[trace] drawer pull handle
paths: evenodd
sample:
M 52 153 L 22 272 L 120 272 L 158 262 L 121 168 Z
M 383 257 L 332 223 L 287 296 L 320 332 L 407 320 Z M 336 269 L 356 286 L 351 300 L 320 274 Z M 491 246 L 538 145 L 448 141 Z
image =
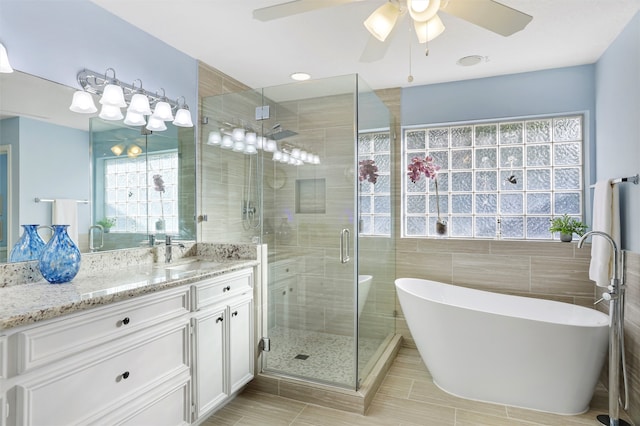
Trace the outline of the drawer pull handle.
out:
M 125 379 L 126 379 L 129 377 L 130 373 L 127 371 L 126 371 L 122 374 L 122 378 Z
M 231 287 L 229 286 L 227 286 L 223 288 L 223 292 L 230 291 L 231 289 Z
M 129 317 L 125 317 L 122 321 L 122 324 L 126 325 L 130 323 L 130 319 Z
M 220 318 L 219 316 L 216 320 L 216 323 L 221 322 L 224 320 L 222 316 Z
M 233 316 L 237 316 L 238 315 L 238 311 L 234 311 L 231 315 Z

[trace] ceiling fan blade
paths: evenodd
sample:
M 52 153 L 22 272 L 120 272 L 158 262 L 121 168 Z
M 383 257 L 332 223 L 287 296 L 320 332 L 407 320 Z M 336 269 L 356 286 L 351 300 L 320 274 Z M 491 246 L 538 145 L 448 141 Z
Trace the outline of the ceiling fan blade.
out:
M 254 10 L 253 18 L 262 21 L 267 21 L 281 18 L 297 14 L 309 12 L 315 10 L 353 2 L 362 0 L 295 0 L 275 5 Z
M 503 36 L 509 36 L 524 29 L 534 17 L 492 0 L 450 0 L 442 10 L 447 13 L 453 15 Z
M 388 38 L 385 42 L 381 42 L 373 36 L 370 36 L 364 49 L 359 60 L 360 62 L 369 63 L 378 61 L 384 58 L 388 50 L 390 43 Z

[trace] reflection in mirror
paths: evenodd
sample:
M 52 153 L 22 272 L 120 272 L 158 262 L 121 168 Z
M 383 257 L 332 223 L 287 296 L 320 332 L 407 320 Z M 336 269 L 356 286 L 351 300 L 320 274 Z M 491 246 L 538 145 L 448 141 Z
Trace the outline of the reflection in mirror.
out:
M 90 192 L 88 117 L 72 113 L 67 107 L 75 89 L 18 71 L 10 74 L 0 74 L 0 153 L 0 186 L 2 234 L 0 244 L 0 262 L 5 262 L 9 252 L 20 236 L 22 224 L 33 224 L 50 225 L 52 220 L 52 202 L 35 203 L 35 198 L 89 200 Z M 78 246 L 86 251 L 87 232 L 91 211 L 89 203 L 79 203 L 77 211 L 78 223 Z M 43 231 L 43 238 L 48 239 L 49 235 Z
M 78 244 L 82 252 L 89 251 L 89 229 L 99 223 L 103 226 L 112 218 L 114 222 L 101 250 L 137 247 L 148 242 L 148 234 L 169 234 L 184 239 L 195 239 L 195 148 L 193 128 L 176 128 L 167 122 L 168 131 L 143 136 L 138 129 L 70 112 L 69 107 L 75 89 L 21 72 L 9 74 L 0 74 L 0 262 L 6 262 L 9 252 L 21 234 L 21 224 L 51 224 L 53 202 L 36 203 L 35 198 L 50 200 L 61 198 L 90 202 L 78 204 Z M 155 191 L 153 181 L 155 173 L 162 177 L 165 191 Z M 136 148 L 127 153 L 129 146 L 134 144 L 141 149 L 136 158 Z M 134 167 L 145 170 L 144 174 L 129 173 Z M 138 178 L 137 186 L 128 186 L 134 175 Z M 100 242 L 100 235 L 94 228 L 95 244 Z M 47 240 L 50 236 L 42 231 L 43 238 Z M 128 202 L 136 196 L 136 204 Z M 124 150 L 117 155 L 120 144 Z M 115 170 L 110 176 L 106 171 Z
M 143 127 L 133 128 L 117 122 L 91 118 L 91 142 L 92 150 L 94 223 L 102 226 L 105 232 L 103 246 L 95 242 L 96 235 L 91 236 L 94 240 L 92 246 L 99 250 L 146 245 L 151 241 L 163 241 L 165 235 L 191 240 L 195 240 L 195 180 L 193 147 L 194 133 L 193 128 L 181 128 L 166 122 L 167 130 L 160 132 L 152 132 Z

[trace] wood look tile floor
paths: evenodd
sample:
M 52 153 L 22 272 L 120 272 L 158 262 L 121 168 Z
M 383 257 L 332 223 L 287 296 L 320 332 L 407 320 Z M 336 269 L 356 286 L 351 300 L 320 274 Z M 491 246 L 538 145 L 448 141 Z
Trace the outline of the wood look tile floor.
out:
M 589 412 L 575 416 L 563 416 L 492 404 L 476 402 L 454 397 L 442 391 L 433 384 L 429 374 L 416 349 L 402 348 L 394 362 L 365 416 L 336 410 L 255 391 L 245 391 L 204 422 L 202 426 L 264 426 L 268 425 L 313 426 L 379 426 L 495 426 L 536 425 L 561 426 L 596 425 L 595 415 L 607 413 L 607 395 L 604 387 L 598 386 Z

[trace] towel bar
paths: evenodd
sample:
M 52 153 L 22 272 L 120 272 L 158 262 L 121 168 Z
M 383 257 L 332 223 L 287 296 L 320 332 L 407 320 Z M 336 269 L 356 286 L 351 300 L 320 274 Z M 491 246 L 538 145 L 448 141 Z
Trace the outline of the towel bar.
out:
M 46 202 L 53 202 L 56 200 L 52 199 L 45 199 L 37 197 L 34 200 L 35 203 Z M 87 200 L 75 200 L 80 204 L 87 204 L 90 202 Z

